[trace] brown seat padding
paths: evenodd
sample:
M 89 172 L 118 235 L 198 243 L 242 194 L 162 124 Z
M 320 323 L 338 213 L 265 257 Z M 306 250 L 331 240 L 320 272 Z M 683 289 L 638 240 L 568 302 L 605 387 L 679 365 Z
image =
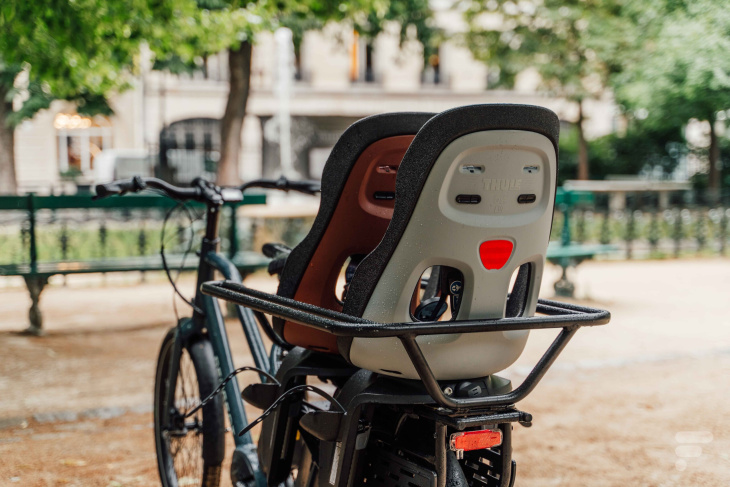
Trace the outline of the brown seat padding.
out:
M 337 282 L 343 266 L 349 257 L 356 255 L 366 255 L 377 246 L 386 230 L 393 212 L 394 199 L 380 199 L 394 193 L 397 169 L 413 138 L 420 128 L 432 115 L 428 113 L 399 113 L 373 116 L 356 122 L 339 139 L 326 164 L 322 181 L 322 199 L 317 217 L 308 235 L 291 253 L 282 272 L 278 295 L 341 312 L 342 306 L 337 297 Z M 295 323 L 274 319 L 274 325 L 278 333 L 290 344 L 324 352 L 338 353 L 336 337 Z

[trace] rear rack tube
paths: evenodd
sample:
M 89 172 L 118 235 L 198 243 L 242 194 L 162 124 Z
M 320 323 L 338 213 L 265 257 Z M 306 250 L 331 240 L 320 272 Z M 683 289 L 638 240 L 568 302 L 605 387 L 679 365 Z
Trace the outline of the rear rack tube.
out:
M 395 337 L 400 340 L 428 393 L 438 405 L 454 410 L 511 405 L 524 399 L 536 386 L 580 327 L 602 325 L 610 321 L 610 312 L 572 304 L 540 299 L 536 311 L 546 316 L 439 322 L 419 322 L 379 323 L 275 295 L 248 288 L 242 284 L 229 281 L 204 282 L 200 290 L 205 294 L 219 298 L 338 336 L 376 338 Z M 416 340 L 418 336 L 425 335 L 527 330 L 535 329 L 562 329 L 557 336 L 521 384 L 511 392 L 499 395 L 476 398 L 454 398 L 446 395 L 441 388 Z

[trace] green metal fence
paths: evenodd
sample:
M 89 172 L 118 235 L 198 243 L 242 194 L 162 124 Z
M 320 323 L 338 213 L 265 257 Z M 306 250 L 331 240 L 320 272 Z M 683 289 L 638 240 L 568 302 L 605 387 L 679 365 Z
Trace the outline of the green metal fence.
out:
M 666 208 L 646 207 L 640 209 L 630 207 L 620 210 L 613 210 L 596 205 L 595 199 L 586 195 L 567 195 L 558 196 L 551 236 L 551 240 L 571 241 L 578 244 L 589 243 L 612 244 L 621 247 L 624 258 L 656 258 L 695 255 L 726 255 L 729 236 L 730 208 L 725 206 L 708 206 L 689 204 L 674 205 Z
M 124 197 L 93 200 L 87 195 L 61 196 L 31 196 L 0 196 L 0 264 L 18 264 L 48 261 L 83 260 L 152 255 L 159 251 L 161 230 L 164 217 L 177 203 L 167 197 L 155 195 L 128 195 Z M 691 255 L 726 255 L 730 230 L 730 207 L 679 204 L 664 209 L 652 208 L 610 210 L 598 204 L 593 194 L 586 192 L 566 192 L 559 188 L 550 240 L 581 244 L 613 244 L 622 250 L 613 257 L 638 258 L 676 257 Z M 280 240 L 294 246 L 305 233 L 312 219 L 286 219 L 242 221 L 236 217 L 236 209 L 241 205 L 265 203 L 265 195 L 248 195 L 242 204 L 227 205 L 221 233 L 221 249 L 231 256 L 240 250 L 250 250 L 262 240 Z M 172 253 L 185 250 L 191 236 L 187 212 L 177 212 L 168 223 L 166 248 Z M 193 204 L 189 210 L 195 215 L 202 213 L 202 206 Z
M 39 196 L 31 194 L 22 196 L 0 196 L 0 264 L 31 264 L 46 261 L 84 260 L 151 255 L 159 252 L 161 228 L 165 215 L 178 204 L 169 198 L 159 195 L 132 195 L 94 200 L 88 195 L 58 196 Z M 222 223 L 222 249 L 231 256 L 242 249 L 241 242 L 247 240 L 240 230 L 236 212 L 237 208 L 242 205 L 265 203 L 265 195 L 247 195 L 242 203 L 225 205 L 226 216 Z M 179 210 L 169 219 L 165 247 L 172 253 L 178 250 L 185 250 L 190 238 L 190 216 L 201 215 L 204 209 L 201 204 L 189 204 L 189 212 Z

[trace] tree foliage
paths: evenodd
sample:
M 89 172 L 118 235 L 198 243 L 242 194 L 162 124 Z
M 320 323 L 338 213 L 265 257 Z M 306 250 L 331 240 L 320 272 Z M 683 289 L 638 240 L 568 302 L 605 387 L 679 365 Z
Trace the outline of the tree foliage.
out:
M 241 42 L 254 41 L 255 35 L 261 31 L 270 29 L 266 2 L 262 5 L 253 2 L 246 8 L 239 8 L 223 0 L 200 0 L 195 8 L 186 16 L 173 20 L 171 27 L 174 33 L 164 36 L 156 36 L 150 39 L 148 44 L 154 56 L 152 69 L 163 70 L 178 74 L 203 69 L 205 57 L 233 48 L 238 48 Z
M 693 117 L 702 120 L 714 120 L 717 112 L 730 107 L 730 12 L 725 3 L 715 0 L 697 0 L 687 1 L 666 0 L 655 2 L 644 2 L 633 6 L 632 14 L 637 41 L 635 55 L 626 59 L 620 73 L 613 80 L 617 100 L 633 115 L 639 114 L 639 118 L 647 118 L 647 123 L 681 126 Z
M 617 51 L 630 41 L 625 38 L 626 27 L 623 18 L 617 15 L 619 8 L 615 0 L 545 0 L 541 2 L 515 2 L 511 0 L 468 0 L 465 7 L 465 17 L 470 25 L 464 39 L 475 57 L 498 70 L 499 74 L 494 80 L 494 86 L 512 87 L 518 74 L 529 68 L 536 70 L 540 77 L 540 87 L 550 94 L 576 101 L 599 97 L 604 93 L 608 78 L 618 65 L 614 58 Z
M 224 114 L 221 121 L 221 155 L 218 167 L 218 182 L 222 184 L 234 184 L 238 182 L 238 164 L 241 145 L 240 134 L 246 112 L 246 105 L 250 88 L 251 50 L 260 31 L 273 31 L 281 26 L 292 30 L 295 48 L 300 47 L 306 31 L 322 29 L 328 22 L 346 23 L 370 40 L 382 31 L 386 22 L 397 22 L 401 24 L 400 37 L 403 43 L 415 29 L 415 37 L 424 44 L 424 55 L 433 52 L 433 40 L 436 30 L 433 26 L 433 14 L 426 0 L 356 0 L 345 2 L 337 0 L 286 0 L 274 2 L 266 0 L 248 3 L 244 7 L 237 0 L 198 0 L 199 11 L 176 27 L 177 37 L 151 46 L 156 55 L 155 68 L 177 72 L 201 69 L 205 56 L 227 49 L 228 54 L 230 90 Z
M 387 3 L 386 7 L 382 9 L 371 9 L 364 18 L 357 19 L 355 29 L 362 35 L 369 39 L 373 39 L 383 31 L 387 22 L 394 22 L 400 25 L 399 35 L 401 44 L 412 35 L 423 47 L 424 63 L 426 63 L 430 56 L 436 53 L 440 42 L 444 37 L 443 31 L 436 26 L 434 16 L 428 0 L 396 0 Z
M 48 99 L 62 99 L 76 102 L 81 112 L 111 113 L 105 98 L 111 93 L 122 90 L 129 86 L 130 75 L 136 71 L 140 44 L 147 39 L 166 37 L 171 21 L 188 15 L 194 4 L 183 0 L 55 0 L 40 3 L 21 0 L 5 0 L 0 7 L 0 57 L 8 70 L 27 69 L 29 82 L 23 106 L 13 120 L 16 124 L 20 119 L 33 116 L 37 109 L 48 107 Z
M 50 0 L 43 2 L 20 0 L 4 0 L 0 5 L 0 101 L 3 105 L 0 111 L 0 191 L 13 193 L 16 189 L 14 162 L 14 127 L 24 119 L 31 118 L 39 111 L 49 107 L 53 100 L 60 99 L 75 102 L 78 112 L 87 115 L 112 114 L 108 96 L 129 87 L 131 78 L 139 68 L 139 55 L 141 43 L 154 39 L 164 39 L 177 32 L 169 28 L 172 22 L 187 16 L 197 8 L 192 0 Z
M 299 47 L 307 31 L 320 30 L 329 22 L 343 22 L 351 25 L 355 31 L 369 39 L 373 39 L 382 32 L 387 21 L 399 23 L 401 41 L 406 41 L 412 28 L 416 39 L 424 45 L 424 53 L 426 57 L 435 50 L 441 32 L 434 24 L 433 13 L 427 0 L 361 0 L 349 2 L 312 0 L 279 2 L 263 1 L 249 3 L 241 8 L 240 2 L 225 0 L 198 0 L 199 9 L 190 16 L 178 20 L 174 27 L 176 35 L 157 38 L 150 46 L 156 55 L 154 69 L 164 69 L 174 72 L 188 72 L 202 68 L 204 56 L 211 55 L 229 48 L 237 48 L 242 41 L 256 43 L 256 35 L 262 32 L 271 32 L 282 26 L 292 30 L 295 47 Z
M 648 125 L 681 127 L 693 118 L 709 122 L 710 147 L 702 157 L 707 161 L 708 187 L 716 198 L 724 181 L 721 142 L 715 126 L 719 112 L 721 120 L 727 117 L 725 112 L 730 106 L 730 16 L 726 3 L 716 0 L 665 0 L 657 2 L 633 4 L 627 9 L 633 18 L 637 41 L 636 54 L 614 78 L 616 98 L 630 116 L 642 119 Z
M 491 77 L 493 86 L 513 87 L 519 74 L 529 69 L 537 73 L 540 89 L 553 96 L 578 103 L 578 115 L 576 122 L 578 141 L 578 177 L 585 180 L 589 175 L 589 154 L 583 128 L 584 119 L 583 100 L 600 98 L 605 92 L 610 76 L 621 66 L 616 57 L 630 41 L 626 36 L 627 28 L 624 17 L 620 15 L 620 0 L 545 0 L 537 2 L 505 0 L 464 0 L 465 18 L 470 26 L 464 40 L 476 58 L 482 61 L 499 74 Z
M 356 31 L 375 37 L 387 21 L 401 22 L 401 41 L 415 26 L 416 36 L 425 45 L 427 54 L 433 45 L 427 41 L 433 37 L 432 13 L 426 0 L 351 0 L 256 0 L 249 2 L 238 0 L 51 0 L 44 2 L 31 2 L 24 0 L 4 0 L 0 7 L 0 91 L 7 106 L 9 100 L 21 101 L 19 110 L 3 110 L 2 127 L 12 126 L 46 108 L 56 99 L 73 101 L 82 114 L 112 114 L 107 97 L 130 87 L 132 79 L 141 70 L 140 48 L 145 43 L 153 54 L 153 67 L 177 73 L 201 69 L 205 57 L 228 49 L 232 67 L 243 72 L 230 74 L 238 80 L 232 91 L 224 122 L 233 120 L 233 125 L 221 128 L 236 139 L 235 128 L 242 123 L 250 78 L 250 54 L 241 58 L 255 41 L 257 33 L 285 26 L 293 30 L 296 43 L 300 42 L 306 30 L 320 28 L 330 21 L 350 23 Z M 222 156 L 229 166 L 237 161 L 241 141 L 234 140 Z M 20 72 L 25 72 L 26 82 L 16 86 Z M 5 147 L 6 154 L 12 161 L 13 147 Z
M 681 160 L 691 149 L 686 146 L 680 127 L 668 125 L 661 126 L 633 121 L 624 134 L 613 133 L 588 141 L 591 172 L 592 179 L 603 179 L 611 175 L 642 175 L 662 178 L 669 177 Z M 561 131 L 559 153 L 559 185 L 569 179 L 576 179 L 578 162 L 578 134 L 574 128 Z

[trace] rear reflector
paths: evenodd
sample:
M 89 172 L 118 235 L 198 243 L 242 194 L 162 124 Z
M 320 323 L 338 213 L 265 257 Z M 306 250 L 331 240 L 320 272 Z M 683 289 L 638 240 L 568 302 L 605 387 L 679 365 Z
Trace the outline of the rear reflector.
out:
M 494 447 L 502 444 L 502 431 L 487 430 L 471 431 L 456 433 L 452 434 L 450 440 L 450 446 L 451 450 L 456 452 L 457 459 L 462 459 L 464 451 L 480 450 Z
M 479 255 L 482 263 L 486 269 L 491 270 L 501 269 L 508 261 L 512 253 L 514 246 L 513 242 L 508 240 L 490 240 L 482 243 L 479 248 Z

